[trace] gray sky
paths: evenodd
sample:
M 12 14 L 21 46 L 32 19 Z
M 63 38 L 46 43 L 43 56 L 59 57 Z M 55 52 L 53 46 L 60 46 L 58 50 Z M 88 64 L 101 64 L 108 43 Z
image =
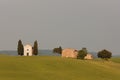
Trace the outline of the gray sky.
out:
M 120 53 L 120 37 L 119 33 L 120 29 L 120 0 L 0 0 L 0 50 L 16 50 L 18 40 L 20 39 L 22 40 L 24 44 L 30 43 L 31 45 L 36 40 L 38 40 L 40 50 L 41 49 L 54 49 L 52 48 L 57 47 L 60 45 L 64 48 L 71 48 L 80 49 L 83 47 L 87 47 L 89 51 L 98 51 L 103 49 L 107 49 L 113 52 L 114 53 Z

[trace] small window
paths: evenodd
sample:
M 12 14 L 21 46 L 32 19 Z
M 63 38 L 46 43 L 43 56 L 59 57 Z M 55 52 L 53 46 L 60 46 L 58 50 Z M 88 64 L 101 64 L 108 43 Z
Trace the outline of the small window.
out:
M 29 49 L 26 50 L 29 51 Z

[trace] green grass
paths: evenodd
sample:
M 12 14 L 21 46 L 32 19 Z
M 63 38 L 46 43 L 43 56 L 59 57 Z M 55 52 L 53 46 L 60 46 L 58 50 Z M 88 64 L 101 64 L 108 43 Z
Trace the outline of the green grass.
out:
M 112 61 L 119 63 L 120 63 L 120 57 L 115 57 L 117 58 L 112 58 Z
M 69 59 L 59 57 L 47 56 L 40 56 L 34 57 L 36 56 L 31 57 L 27 57 L 13 56 L 6 56 L 2 55 L 1 57 L 0 55 L 0 80 L 120 80 L 120 58 L 115 59 L 111 59 L 114 61 L 110 61 L 94 60 L 85 60 Z

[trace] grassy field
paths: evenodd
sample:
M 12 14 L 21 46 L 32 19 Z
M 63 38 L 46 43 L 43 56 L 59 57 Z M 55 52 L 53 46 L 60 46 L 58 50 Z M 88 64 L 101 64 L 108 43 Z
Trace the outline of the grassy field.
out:
M 0 80 L 120 80 L 120 58 L 114 58 L 107 62 L 108 61 L 96 60 L 85 60 L 67 59 L 59 57 L 49 56 L 40 56 L 34 57 L 36 56 L 31 57 L 27 57 L 13 56 L 7 56 L 1 55 L 0 58 Z

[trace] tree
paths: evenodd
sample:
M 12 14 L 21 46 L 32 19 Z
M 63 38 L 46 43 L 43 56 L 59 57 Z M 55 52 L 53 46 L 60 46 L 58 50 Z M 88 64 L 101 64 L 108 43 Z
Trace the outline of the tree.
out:
M 62 54 L 62 47 L 60 45 L 59 50 L 59 54 Z
M 38 55 L 38 45 L 37 41 L 34 42 L 33 53 L 34 55 Z
M 88 53 L 86 48 L 81 48 L 83 49 L 78 51 L 77 59 L 84 59 L 84 58 Z
M 97 58 L 103 58 L 101 59 L 107 60 L 111 58 L 112 57 L 112 53 L 109 51 L 104 49 L 104 50 L 98 52 L 97 56 L 99 57 Z
M 21 40 L 18 41 L 18 45 L 17 52 L 18 50 L 18 55 L 21 55 L 22 56 L 24 52 L 24 48 Z
M 54 48 L 53 51 L 53 53 L 57 53 L 58 52 L 58 48 Z
M 55 48 L 53 49 L 53 53 L 57 53 L 62 54 L 62 47 L 60 46 L 59 48 Z
M 88 53 L 87 48 L 82 48 L 82 50 L 86 53 Z

